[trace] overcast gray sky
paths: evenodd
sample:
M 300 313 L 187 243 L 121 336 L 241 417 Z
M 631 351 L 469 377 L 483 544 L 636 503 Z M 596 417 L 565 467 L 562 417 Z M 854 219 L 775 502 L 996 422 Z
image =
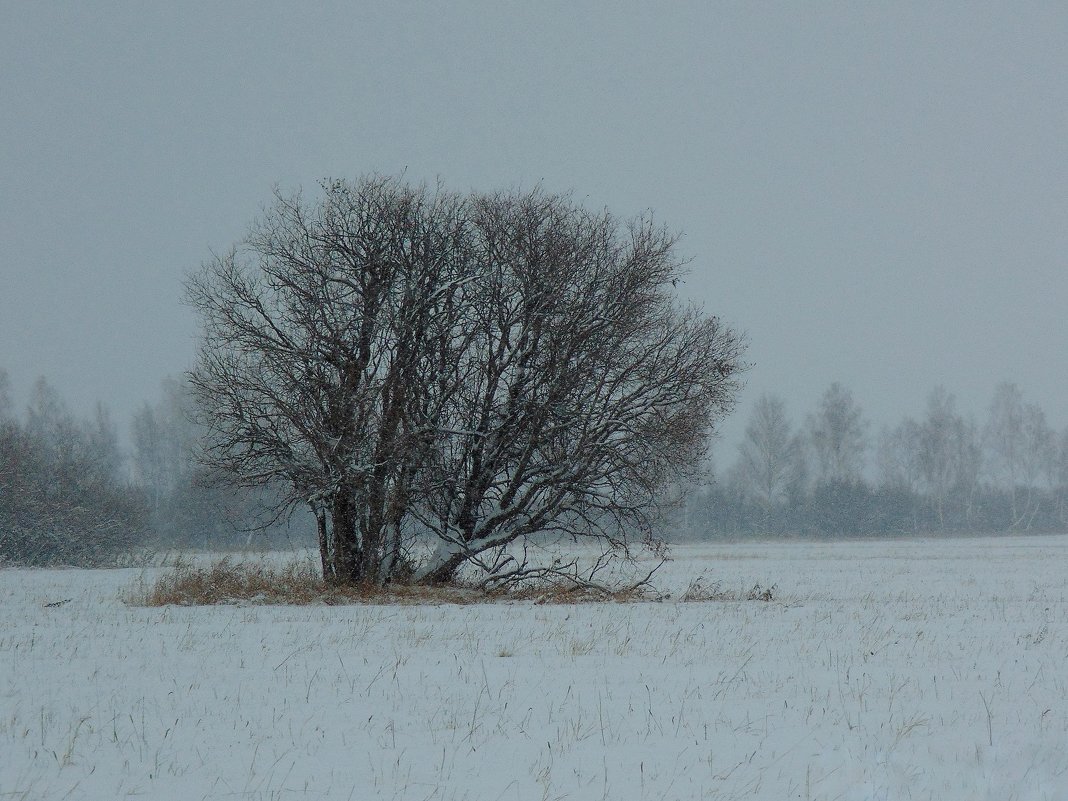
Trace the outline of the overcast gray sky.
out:
M 1012 380 L 1062 428 L 1068 417 L 1068 3 L 865 3 L 410 3 L 45 3 L 4 1 L 0 6 L 0 360 L 23 393 L 37 375 L 47 376 L 80 413 L 102 398 L 121 420 L 157 391 L 161 377 L 185 370 L 193 356 L 196 322 L 179 301 L 183 274 L 240 238 L 275 186 L 312 189 L 319 179 L 374 171 L 442 181 L 455 190 L 541 185 L 628 216 L 648 209 L 686 235 L 680 248 L 693 264 L 684 292 L 749 335 L 751 369 L 734 431 L 760 391 L 780 392 L 798 422 L 835 379 L 848 385 L 876 425 L 920 413 L 928 390 L 941 383 L 981 417 L 997 381 Z

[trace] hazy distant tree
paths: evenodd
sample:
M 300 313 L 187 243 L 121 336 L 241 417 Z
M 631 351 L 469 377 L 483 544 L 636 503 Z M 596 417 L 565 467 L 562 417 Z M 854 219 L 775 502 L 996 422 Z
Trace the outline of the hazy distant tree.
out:
M 20 505 L 16 499 L 21 490 L 20 472 L 23 468 L 24 439 L 21 429 L 11 415 L 10 382 L 6 372 L 0 367 L 0 563 L 4 562 L 5 554 L 15 551 L 15 540 L 18 535 L 13 532 L 14 527 L 21 525 L 17 519 Z
M 163 462 L 164 455 L 163 444 L 164 436 L 163 427 L 155 408 L 147 402 L 134 414 L 131 427 L 133 446 L 132 460 L 134 480 L 145 489 L 153 513 L 158 513 L 169 488 L 166 480 Z
M 739 459 L 736 466 L 737 475 L 747 493 L 761 509 L 764 532 L 768 533 L 775 508 L 786 502 L 791 491 L 797 488 L 803 478 L 804 472 L 802 441 L 794 432 L 787 417 L 783 399 L 765 393 L 756 401 L 739 450 Z
M 77 422 L 68 410 L 54 387 L 43 377 L 39 377 L 33 384 L 26 412 L 26 428 L 29 434 L 54 449 L 72 449 L 76 443 Z
M 184 547 L 222 548 L 249 544 L 254 537 L 276 543 L 292 544 L 289 528 L 277 525 L 270 508 L 270 490 L 236 487 L 229 476 L 206 470 L 197 459 L 198 443 L 203 433 L 193 421 L 192 395 L 186 383 L 168 377 L 161 384 L 159 397 L 153 402 L 143 404 L 132 418 L 132 478 L 144 493 L 148 503 L 152 533 L 156 544 Z
M 953 523 L 962 527 L 973 512 L 972 506 L 979 489 L 978 480 L 982 462 L 982 456 L 975 425 L 957 413 L 955 397 L 939 386 L 929 394 L 925 417 L 919 422 L 907 418 L 895 428 L 882 432 L 877 459 L 883 488 L 919 494 L 929 499 L 935 525 L 945 529 Z
M 158 513 L 166 500 L 191 481 L 197 465 L 193 453 L 199 433 L 191 421 L 192 411 L 188 386 L 168 377 L 161 383 L 161 398 L 155 403 L 144 403 L 134 416 L 132 421 L 133 465 L 136 480 L 148 493 L 153 509 Z
M 1021 392 L 1014 383 L 1002 383 L 996 388 L 984 434 L 986 445 L 989 452 L 992 478 L 1008 493 L 1011 509 L 1011 527 L 1028 529 L 1038 509 L 1036 491 L 1038 483 L 1044 472 L 1048 475 L 1048 466 L 1055 453 L 1054 434 L 1046 422 L 1044 413 L 1038 405 L 1024 403 Z
M 10 419 L 13 406 L 11 396 L 10 380 L 6 371 L 0 367 L 0 422 Z
M 700 474 L 692 486 L 687 487 L 683 493 L 678 525 L 680 535 L 684 538 L 700 537 L 709 534 L 709 519 L 712 505 L 721 502 L 722 493 L 717 490 L 718 481 L 715 461 L 711 445 L 703 461 Z
M 865 460 L 867 446 L 866 425 L 861 409 L 848 389 L 836 382 L 832 384 L 820 399 L 815 413 L 807 416 L 805 438 L 814 466 L 814 480 L 804 509 L 805 527 L 823 534 L 842 535 L 870 534 L 882 530 L 878 505 L 880 499 L 864 480 Z
M 43 500 L 42 507 L 53 507 L 58 512 L 66 509 L 68 497 L 77 489 L 87 462 L 87 444 L 83 435 L 84 431 L 51 384 L 41 376 L 32 386 L 26 413 L 25 432 L 36 451 L 35 465 L 36 471 L 32 478 L 32 485 L 38 488 Z
M 142 531 L 142 508 L 139 497 L 123 481 L 117 435 L 106 410 L 99 405 L 92 421 L 79 421 L 71 415 L 54 389 L 43 379 L 34 384 L 24 426 L 11 419 L 0 424 L 0 562 L 39 564 L 58 563 L 92 564 L 112 558 L 136 541 Z
M 1021 479 L 1023 454 L 1025 446 L 1023 401 L 1019 388 L 1014 384 L 1005 382 L 997 385 L 990 407 L 988 419 L 984 432 L 984 442 L 990 455 L 989 464 L 991 478 L 1010 493 L 1012 500 L 1012 518 L 1014 526 L 1021 518 L 1018 514 L 1017 491 Z
M 92 465 L 96 477 L 103 482 L 125 483 L 127 477 L 125 473 L 124 458 L 120 447 L 118 431 L 108 408 L 99 402 L 95 405 L 93 416 L 85 425 L 85 433 L 88 463 Z
M 670 291 L 679 274 L 672 236 L 642 219 L 623 226 L 607 214 L 590 214 L 562 198 L 539 193 L 462 197 L 376 178 L 327 184 L 317 205 L 280 196 L 240 249 L 210 263 L 190 282 L 188 296 L 205 323 L 200 359 L 190 378 L 210 432 L 208 459 L 250 484 L 281 480 L 289 486 L 286 504 L 308 503 L 316 515 L 324 576 L 338 581 L 449 580 L 463 564 L 478 563 L 494 582 L 538 573 L 538 569 L 504 555 L 507 544 L 545 532 L 596 538 L 610 549 L 625 548 L 630 530 L 645 531 L 662 488 L 696 470 L 714 420 L 730 407 L 739 366 L 739 339 L 714 319 L 677 306 Z M 420 534 L 433 538 L 429 552 L 414 548 Z
M 918 454 L 922 433 L 920 424 L 910 418 L 906 419 L 893 428 L 885 427 L 880 431 L 875 456 L 875 460 L 878 476 L 878 482 L 881 487 L 916 492 L 920 491 L 922 480 Z
M 866 442 L 866 424 L 861 410 L 850 391 L 836 382 L 821 396 L 816 413 L 807 418 L 807 438 L 814 456 L 815 478 L 818 483 L 848 483 L 859 482 L 863 477 Z
M 1057 440 L 1051 472 L 1051 483 L 1053 488 L 1055 520 L 1063 526 L 1068 526 L 1068 427 L 1066 427 Z
M 981 466 L 981 451 L 975 426 L 956 412 L 954 396 L 938 386 L 929 396 L 926 417 L 920 428 L 917 446 L 917 457 L 926 492 L 933 502 L 939 526 L 946 527 L 947 504 L 953 496 L 960 502 L 962 515 L 967 513 L 966 503 L 978 487 L 978 479 Z
M 1024 408 L 1024 446 L 1021 475 L 1025 485 L 1037 487 L 1048 481 L 1051 476 L 1053 463 L 1056 458 L 1057 446 L 1057 434 L 1048 424 L 1044 410 L 1036 404 L 1026 404 Z

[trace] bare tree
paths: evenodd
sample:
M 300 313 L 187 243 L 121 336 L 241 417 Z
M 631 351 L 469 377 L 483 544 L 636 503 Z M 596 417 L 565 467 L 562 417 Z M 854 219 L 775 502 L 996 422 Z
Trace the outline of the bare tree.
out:
M 882 433 L 878 457 L 883 487 L 905 489 L 929 497 L 937 527 L 945 529 L 949 516 L 948 509 L 952 501 L 957 511 L 956 520 L 966 521 L 972 513 L 972 504 L 979 490 L 978 480 L 982 462 L 981 450 L 975 425 L 957 413 L 955 396 L 937 386 L 928 396 L 926 414 L 921 422 L 907 418 L 897 427 Z
M 815 414 L 809 416 L 807 422 L 808 440 L 815 458 L 816 480 L 823 483 L 845 483 L 861 481 L 863 473 L 866 447 L 866 424 L 861 410 L 850 391 L 835 381 L 821 397 Z
M 336 181 L 324 187 L 324 201 L 312 207 L 299 198 L 276 197 L 275 205 L 252 230 L 243 250 L 216 259 L 189 282 L 188 297 L 203 318 L 205 329 L 199 362 L 190 379 L 211 435 L 208 463 L 231 472 L 250 487 L 275 482 L 289 487 L 286 504 L 308 503 L 316 517 L 324 577 L 341 581 L 384 581 L 396 572 L 411 481 L 427 454 L 434 416 L 440 413 L 439 389 L 462 341 L 460 291 L 475 276 L 465 250 L 466 222 L 459 199 L 442 192 L 434 194 L 374 178 L 354 185 Z
M 512 542 L 540 532 L 597 539 L 624 551 L 630 538 L 651 538 L 652 513 L 666 485 L 689 478 L 703 456 L 714 417 L 730 407 L 740 351 L 737 337 L 714 319 L 694 309 L 679 309 L 667 289 L 679 273 L 672 234 L 644 219 L 623 226 L 608 213 L 590 214 L 563 198 L 536 193 L 475 198 L 471 209 L 481 274 L 466 323 L 473 334 L 459 360 L 457 389 L 446 406 L 448 423 L 437 438 L 433 468 L 424 472 L 415 516 L 439 538 L 438 547 L 416 575 L 434 580 L 447 580 L 468 560 L 477 558 L 492 581 L 506 581 L 527 575 L 531 566 L 503 549 Z
M 251 484 L 280 481 L 288 485 L 285 504 L 308 503 L 317 517 L 324 577 L 342 582 L 449 581 L 462 564 L 476 563 L 496 582 L 536 575 L 539 569 L 503 552 L 507 545 L 545 531 L 594 537 L 612 547 L 625 547 L 628 524 L 646 532 L 654 502 L 665 483 L 694 469 L 715 419 L 730 407 L 741 357 L 739 339 L 714 319 L 676 306 L 668 290 L 679 274 L 671 235 L 643 220 L 624 226 L 607 214 L 591 215 L 562 198 L 537 193 L 468 197 L 373 178 L 327 184 L 319 204 L 280 196 L 240 249 L 213 261 L 189 281 L 188 298 L 205 322 L 199 364 L 190 377 L 211 431 L 207 459 Z M 432 548 L 419 549 L 420 537 L 429 537 Z
M 1053 488 L 1054 507 L 1056 518 L 1063 525 L 1068 525 L 1068 427 L 1066 427 L 1057 440 L 1051 467 L 1051 484 Z
M 919 440 L 914 443 L 916 457 L 927 494 L 933 499 L 939 526 L 945 528 L 947 503 L 952 496 L 959 499 L 966 519 L 969 500 L 978 489 L 978 479 L 981 466 L 981 452 L 975 426 L 957 414 L 953 395 L 938 387 L 929 395 L 927 415 L 919 430 Z
M 763 511 L 765 534 L 770 530 L 773 510 L 788 500 L 790 492 L 797 489 L 803 480 L 805 470 L 802 441 L 794 431 L 786 415 L 784 401 L 777 396 L 765 394 L 757 400 L 745 432 L 745 438 L 740 446 L 736 473 L 747 493 Z
M 12 403 L 10 392 L 10 380 L 6 370 L 0 367 L 0 423 L 10 419 L 13 404 Z
M 1040 506 L 1035 490 L 1043 473 L 1048 474 L 1048 465 L 1055 453 L 1055 434 L 1048 425 L 1043 410 L 1035 404 L 1024 404 L 1021 391 L 1012 383 L 1002 383 L 996 388 L 984 434 L 986 444 L 991 456 L 990 463 L 992 477 L 1009 495 L 1013 528 L 1028 529 Z
M 879 478 L 879 483 L 883 488 L 894 489 L 915 493 L 920 491 L 922 482 L 918 457 L 918 444 L 922 439 L 920 424 L 907 417 L 903 422 L 893 428 L 883 427 L 879 435 L 875 456 L 875 460 Z
M 94 564 L 112 560 L 137 541 L 142 532 L 143 511 L 139 495 L 125 485 L 120 474 L 120 456 L 116 431 L 106 410 L 99 405 L 92 421 L 79 421 L 70 414 L 56 392 L 43 378 L 34 385 L 24 426 L 13 419 L 0 420 L 0 563 L 43 564 Z
M 147 402 L 134 414 L 131 427 L 133 480 L 143 492 L 148 503 L 151 532 L 156 544 L 207 547 L 230 543 L 249 542 L 253 536 L 279 535 L 270 503 L 265 504 L 259 499 L 270 491 L 234 486 L 229 475 L 207 470 L 197 460 L 197 451 L 202 432 L 194 423 L 193 401 L 186 382 L 167 377 L 161 383 L 159 397 L 152 403 Z
M 194 451 L 199 434 L 192 422 L 193 413 L 188 388 L 184 383 L 168 377 L 161 382 L 160 399 L 154 403 L 145 403 L 134 415 L 131 427 L 133 446 L 133 467 L 136 481 L 147 491 L 154 510 L 158 511 L 165 498 L 190 481 L 190 474 L 195 466 Z

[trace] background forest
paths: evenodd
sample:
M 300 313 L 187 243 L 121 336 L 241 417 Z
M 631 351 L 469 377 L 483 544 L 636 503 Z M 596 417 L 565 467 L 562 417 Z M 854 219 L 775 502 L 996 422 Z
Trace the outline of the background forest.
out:
M 667 540 L 763 537 L 870 537 L 952 533 L 1062 532 L 1068 525 L 1068 431 L 1054 431 L 1040 406 L 1028 402 L 1016 384 L 999 384 L 982 421 L 962 416 L 953 395 L 940 387 L 929 393 L 924 415 L 875 432 L 849 389 L 834 383 L 799 423 L 791 418 L 783 398 L 765 394 L 754 405 L 740 445 L 722 446 L 710 462 L 706 481 L 682 491 L 678 513 L 662 534 Z M 145 402 L 128 423 L 128 437 L 102 404 L 88 420 L 72 414 L 55 388 L 42 378 L 33 385 L 26 409 L 16 410 L 8 376 L 0 369 L 0 564 L 85 564 L 113 562 L 140 548 L 229 549 L 248 545 L 313 546 L 314 520 L 300 512 L 290 519 L 273 519 L 271 491 L 236 488 L 198 465 L 199 430 L 193 421 L 189 389 L 181 380 L 165 379 L 154 402 Z
M 263 545 L 306 544 L 302 517 L 282 522 L 268 517 L 268 492 L 237 488 L 201 469 L 195 456 L 200 433 L 191 421 L 187 387 L 177 380 L 164 380 L 158 400 L 144 404 L 129 423 L 129 447 L 124 447 L 120 429 L 105 406 L 98 404 L 91 419 L 80 419 L 70 412 L 59 393 L 44 378 L 36 380 L 23 415 L 14 410 L 7 373 L 0 369 L 0 564 L 101 564 L 118 562 L 145 548 L 176 547 L 223 549 L 246 546 L 254 535 Z
M 875 536 L 956 532 L 961 533 L 1044 532 L 1062 530 L 1068 525 L 1068 431 L 1054 431 L 1040 406 L 1027 402 L 1015 383 L 998 384 L 983 422 L 959 414 L 955 396 L 940 387 L 930 392 L 922 419 L 907 418 L 874 434 L 849 389 L 835 382 L 822 396 L 816 407 L 799 426 L 790 419 L 783 398 L 765 394 L 755 403 L 735 460 L 722 471 L 712 467 L 712 483 L 695 489 L 686 502 L 683 529 L 693 538 L 760 535 Z

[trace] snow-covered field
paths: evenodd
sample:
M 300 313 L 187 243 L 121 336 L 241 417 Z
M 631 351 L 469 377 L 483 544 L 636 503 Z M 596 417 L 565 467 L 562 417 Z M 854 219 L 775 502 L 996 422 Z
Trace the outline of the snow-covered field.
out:
M 0 799 L 465 799 L 992 799 L 1068 799 L 1068 537 L 880 543 L 677 546 L 658 583 L 678 590 L 700 573 L 730 589 L 776 584 L 775 602 L 435 606 L 132 608 L 119 599 L 141 571 L 0 571 Z

